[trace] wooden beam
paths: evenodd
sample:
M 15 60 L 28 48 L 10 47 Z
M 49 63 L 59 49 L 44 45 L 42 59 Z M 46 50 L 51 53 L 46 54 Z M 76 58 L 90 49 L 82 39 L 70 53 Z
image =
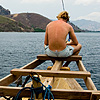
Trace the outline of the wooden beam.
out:
M 63 63 L 62 61 L 55 60 L 55 62 L 51 70 L 56 70 L 54 71 L 59 70 L 60 70 L 61 67 Z M 46 86 L 51 85 L 52 86 L 54 82 L 54 78 L 47 77 L 49 78 L 46 78 L 43 84 Z
M 87 71 L 83 64 L 81 60 L 79 60 L 78 62 L 77 60 L 77 65 L 80 71 Z
M 89 90 L 93 90 L 97 91 L 97 89 L 94 84 L 90 77 L 86 77 L 88 78 L 84 79 L 84 81 L 88 89 Z
M 44 77 L 56 77 L 69 78 L 80 78 L 85 79 L 86 77 L 90 77 L 91 76 L 90 72 L 76 71 L 60 71 L 46 70 L 38 70 L 24 69 L 13 69 L 12 71 L 11 69 L 11 72 L 13 75 L 17 75 L 26 76 L 30 74 L 31 73 L 36 74 L 36 73 L 43 76 Z
M 71 79 L 67 78 L 64 78 L 64 79 L 67 85 L 68 82 L 68 86 L 69 85 L 71 89 L 76 89 L 76 88 L 80 90 L 82 90 L 82 88 L 77 82 L 74 78 L 69 78 Z M 57 83 L 58 82 L 54 83 L 56 80 L 55 76 L 54 78 L 47 77 L 49 78 L 46 78 L 45 82 L 44 83 L 46 86 L 51 85 L 52 87 L 56 85 L 57 84 L 59 84 L 59 82 Z M 57 59 L 51 70 L 53 70 L 57 71 L 55 70 L 59 71 L 60 69 L 61 66 L 62 68 L 62 63 L 64 62 L 60 61 L 57 61 Z M 63 80 L 58 80 L 61 81 Z M 62 84 L 64 84 L 63 82 Z M 66 88 L 67 88 L 67 87 L 66 86 Z
M 35 60 L 20 68 L 21 69 L 32 69 L 36 68 L 36 67 L 46 61 L 44 60 L 35 59 Z
M 82 57 L 78 55 L 73 55 L 69 57 L 52 57 L 48 56 L 45 54 L 40 54 L 42 55 L 38 55 L 37 58 L 41 60 L 53 60 L 66 61 L 75 61 L 82 60 Z
M 12 87 L 4 86 L 0 86 L 0 94 L 1 98 L 3 96 L 10 96 L 15 97 L 17 94 L 22 88 L 23 87 Z M 22 97 L 26 97 L 30 96 L 30 94 L 29 90 L 26 90 L 22 92 L 20 96 Z
M 96 92 L 92 92 L 91 100 L 100 100 L 100 91 Z
M 93 97 L 93 95 L 97 97 L 100 97 L 100 91 L 96 91 L 86 90 L 75 90 L 61 89 L 52 89 L 51 91 L 53 94 L 55 99 L 71 99 L 76 100 L 74 99 L 81 100 L 79 99 L 84 100 L 90 100 L 91 94 Z M 22 89 L 22 87 L 14 87 L 0 86 L 0 96 L 10 96 L 15 97 L 18 92 L 18 91 Z M 21 97 L 30 97 L 30 91 L 28 90 L 26 90 L 22 92 L 20 96 Z
M 86 77 L 88 78 L 84 79 L 84 81 L 86 85 L 89 90 L 96 90 L 97 92 L 97 89 L 94 84 L 90 77 Z M 80 71 L 85 71 L 86 72 L 87 71 L 84 66 L 81 60 L 80 60 L 76 62 L 78 63 L 77 64 L 78 66 Z
M 16 80 L 17 80 L 18 76 L 15 76 L 11 74 L 10 74 L 5 77 L 1 79 L 0 80 L 0 86 L 7 86 Z
M 73 78 L 65 78 L 65 80 L 72 91 L 73 90 L 83 90 L 83 89 L 77 81 Z
M 9 74 L 9 75 L 1 79 L 0 80 L 0 86 L 6 86 L 10 84 L 16 80 L 19 76 L 15 76 L 11 74 Z M 37 59 L 28 64 L 20 68 L 21 69 L 33 69 L 37 67 L 39 65 L 44 62 L 44 61 Z
M 75 100 L 90 100 L 91 94 L 93 94 L 89 91 L 83 90 L 72 90 L 58 89 L 53 89 L 52 92 L 54 96 L 54 98 L 58 99 L 62 99 Z

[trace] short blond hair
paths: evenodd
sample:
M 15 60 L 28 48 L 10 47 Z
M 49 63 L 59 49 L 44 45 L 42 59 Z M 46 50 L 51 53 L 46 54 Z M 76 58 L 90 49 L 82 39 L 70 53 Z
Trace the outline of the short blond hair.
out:
M 68 12 L 67 11 L 63 11 L 59 13 L 57 17 L 59 21 L 60 18 L 67 19 L 68 22 L 70 17 L 68 16 Z

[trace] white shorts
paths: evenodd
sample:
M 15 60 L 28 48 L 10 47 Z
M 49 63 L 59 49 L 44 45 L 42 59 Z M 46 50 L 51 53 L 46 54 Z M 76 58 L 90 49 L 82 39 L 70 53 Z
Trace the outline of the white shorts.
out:
M 65 49 L 61 51 L 60 52 L 56 51 L 55 52 L 50 50 L 48 46 L 45 46 L 45 54 L 49 55 L 47 56 L 56 57 L 67 57 L 72 55 L 73 53 L 74 48 L 71 46 L 67 45 Z

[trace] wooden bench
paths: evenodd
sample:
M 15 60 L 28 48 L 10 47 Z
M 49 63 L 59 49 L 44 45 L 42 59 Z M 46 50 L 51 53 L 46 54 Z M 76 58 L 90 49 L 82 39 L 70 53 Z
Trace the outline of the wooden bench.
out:
M 73 55 L 68 57 L 52 57 L 48 56 L 45 54 L 41 54 L 37 56 L 37 59 L 44 60 L 52 60 L 65 61 L 77 61 L 82 60 L 82 56 L 77 55 Z

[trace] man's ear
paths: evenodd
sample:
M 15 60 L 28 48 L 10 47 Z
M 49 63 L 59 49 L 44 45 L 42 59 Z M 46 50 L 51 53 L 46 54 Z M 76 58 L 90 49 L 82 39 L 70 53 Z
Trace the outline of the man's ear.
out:
M 66 23 L 68 21 L 66 18 Z

